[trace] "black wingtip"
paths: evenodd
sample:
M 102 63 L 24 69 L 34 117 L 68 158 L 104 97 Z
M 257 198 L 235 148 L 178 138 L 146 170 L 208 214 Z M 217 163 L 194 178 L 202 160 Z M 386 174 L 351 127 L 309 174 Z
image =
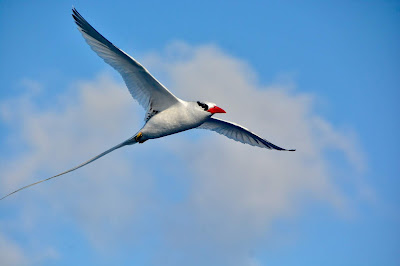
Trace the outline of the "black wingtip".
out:
M 84 20 L 80 13 L 77 11 L 75 7 L 73 7 L 72 10 L 72 15 L 77 23 L 79 21 L 81 20 Z
M 297 150 L 295 149 L 291 149 L 286 151 L 292 151 L 292 152 Z
M 72 9 L 72 16 L 77 24 L 78 24 L 80 19 L 79 20 L 80 14 L 78 12 L 75 8 L 74 6 Z

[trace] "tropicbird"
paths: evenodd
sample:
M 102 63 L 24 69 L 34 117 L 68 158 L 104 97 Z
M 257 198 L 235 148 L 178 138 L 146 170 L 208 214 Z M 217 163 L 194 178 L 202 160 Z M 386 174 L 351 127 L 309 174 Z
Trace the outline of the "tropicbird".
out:
M 20 188 L 4 196 L 1 200 L 17 192 L 32 186 L 65 174 L 73 171 L 86 165 L 115 150 L 127 145 L 132 145 L 136 143 L 142 143 L 150 139 L 160 138 L 169 135 L 196 128 L 212 130 L 227 137 L 236 141 L 258 147 L 283 151 L 296 151 L 293 149 L 285 149 L 273 144 L 257 135 L 249 130 L 235 123 L 212 117 L 215 113 L 227 113 L 222 109 L 212 102 L 193 101 L 185 101 L 177 97 L 150 74 L 148 70 L 132 57 L 110 42 L 91 26 L 79 13 L 74 7 L 72 10 L 72 16 L 86 42 L 88 43 L 91 49 L 107 63 L 120 73 L 133 98 L 147 111 L 145 118 L 145 124 L 134 136 L 85 162 L 73 168 L 61 173 Z

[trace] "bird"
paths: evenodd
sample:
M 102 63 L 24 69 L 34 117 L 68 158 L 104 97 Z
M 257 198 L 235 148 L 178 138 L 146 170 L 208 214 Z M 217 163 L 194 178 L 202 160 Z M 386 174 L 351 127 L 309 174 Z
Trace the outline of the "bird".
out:
M 8 194 L 0 199 L 1 200 L 15 193 L 27 188 L 71 172 L 88 164 L 100 158 L 113 151 L 125 146 L 146 142 L 147 140 L 159 138 L 191 129 L 205 129 L 214 131 L 229 138 L 242 143 L 263 148 L 281 151 L 296 151 L 293 149 L 285 149 L 278 146 L 261 137 L 242 126 L 232 122 L 213 117 L 214 114 L 223 113 L 227 113 L 223 109 L 219 107 L 214 103 L 206 101 L 185 101 L 177 97 L 173 94 L 163 85 L 143 66 L 139 62 L 109 41 L 88 23 L 77 10 L 73 6 L 72 11 L 72 16 L 80 32 L 85 40 L 93 51 L 108 64 L 120 73 L 131 95 L 146 111 L 144 126 L 135 134 L 130 138 L 81 164 L 59 174 L 36 182 L 20 188 Z

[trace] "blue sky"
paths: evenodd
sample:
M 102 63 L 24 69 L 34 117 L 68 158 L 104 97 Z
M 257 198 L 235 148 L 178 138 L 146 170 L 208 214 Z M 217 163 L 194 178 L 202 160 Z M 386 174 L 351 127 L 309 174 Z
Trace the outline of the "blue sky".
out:
M 118 74 L 92 52 L 74 25 L 71 15 L 72 4 L 105 37 L 140 61 L 177 96 L 185 99 L 214 101 L 228 112 L 224 117 L 244 125 L 276 144 L 297 149 L 296 154 L 280 153 L 242 145 L 210 132 L 187 132 L 117 151 L 85 168 L 71 174 L 14 195 L 0 203 L 0 263 L 12 265 L 365 265 L 396 265 L 400 264 L 399 201 L 399 137 L 400 33 L 399 1 L 301 1 L 225 2 L 203 1 L 194 3 L 155 1 L 34 1 L 1 1 L 0 6 L 0 76 L 2 83 L 0 94 L 0 191 L 3 195 L 20 186 L 65 170 L 118 143 L 135 133 L 142 125 L 144 112 L 131 98 Z

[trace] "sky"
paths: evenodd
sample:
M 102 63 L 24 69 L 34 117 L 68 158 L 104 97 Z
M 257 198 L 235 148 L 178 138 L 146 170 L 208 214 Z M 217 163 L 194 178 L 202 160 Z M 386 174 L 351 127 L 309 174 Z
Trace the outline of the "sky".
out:
M 0 181 L 0 194 L 4 195 L 20 187 L 71 168 L 132 136 L 143 126 L 144 110 L 133 100 L 118 73 L 100 59 L 85 42 L 73 22 L 71 12 L 72 5 L 105 37 L 138 60 L 173 93 L 185 100 L 204 100 L 214 102 L 228 112 L 217 117 L 239 123 L 279 146 L 298 149 L 293 153 L 273 151 L 242 144 L 205 130 L 193 130 L 117 150 L 93 163 L 72 173 L 20 192 L 0 202 L 0 265 L 228 265 L 239 266 L 288 265 L 400 265 L 400 197 L 398 192 L 400 168 L 399 136 L 400 128 L 398 100 L 400 96 L 400 1 L 366 1 L 75 1 L 0 1 Z

